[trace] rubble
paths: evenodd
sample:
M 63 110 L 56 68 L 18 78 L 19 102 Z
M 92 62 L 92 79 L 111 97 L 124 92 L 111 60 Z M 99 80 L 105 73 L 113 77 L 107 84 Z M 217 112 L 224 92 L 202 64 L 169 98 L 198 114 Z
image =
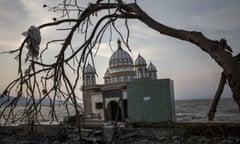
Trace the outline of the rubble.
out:
M 189 144 L 233 144 L 240 143 L 240 134 L 239 130 L 240 126 L 239 124 L 215 124 L 203 123 L 205 124 L 193 123 L 181 124 L 164 124 L 156 126 L 152 125 L 137 126 L 115 127 L 111 124 L 106 124 L 102 127 L 85 127 L 81 128 L 81 135 L 83 144 L 99 144 L 103 143 L 122 144 Z M 79 143 L 79 135 L 78 128 L 61 125 L 57 126 L 37 126 L 33 129 L 25 127 L 16 126 L 12 127 L 1 127 L 0 136 L 0 143 L 7 144 L 71 144 L 75 144 Z M 34 130 L 31 133 L 30 130 Z

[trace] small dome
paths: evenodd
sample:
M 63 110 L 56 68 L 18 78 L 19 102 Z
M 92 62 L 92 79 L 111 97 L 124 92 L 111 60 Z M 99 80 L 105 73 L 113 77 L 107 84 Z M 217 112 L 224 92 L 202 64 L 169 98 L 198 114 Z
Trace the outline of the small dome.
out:
M 109 62 L 109 66 L 112 67 L 116 67 L 129 65 L 133 65 L 133 61 L 130 55 L 125 51 L 121 48 L 121 43 L 119 39 L 118 42 L 118 47 L 117 51 L 114 52 L 111 57 Z
M 146 62 L 144 58 L 139 54 L 136 60 L 135 59 L 135 63 L 136 67 L 138 65 L 146 65 Z
M 151 61 L 148 67 L 148 71 L 151 72 L 157 72 L 157 70 L 155 66 L 156 65 L 151 64 L 153 63 Z
M 88 63 L 87 67 L 84 69 L 84 73 L 96 73 L 95 68 L 94 68 Z

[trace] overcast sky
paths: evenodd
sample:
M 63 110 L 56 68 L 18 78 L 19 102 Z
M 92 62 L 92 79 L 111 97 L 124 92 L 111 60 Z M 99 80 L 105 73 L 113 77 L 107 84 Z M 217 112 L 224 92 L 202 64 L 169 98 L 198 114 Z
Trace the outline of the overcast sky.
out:
M 194 98 L 198 99 L 205 98 L 213 98 L 220 78 L 221 68 L 204 52 L 194 45 L 162 35 L 152 30 L 143 24 L 137 21 L 132 21 L 130 24 L 131 35 L 130 33 L 130 46 L 132 50 L 130 54 L 135 60 L 139 52 L 146 60 L 148 64 L 150 62 L 154 63 L 158 70 L 158 78 L 169 78 L 174 80 L 175 94 L 175 99 L 185 99 Z M 168 0 L 164 1 L 156 0 L 137 0 L 138 4 L 151 16 L 163 24 L 173 27 L 181 29 L 200 31 L 209 38 L 216 40 L 223 38 L 227 39 L 228 43 L 232 48 L 235 55 L 240 52 L 240 0 Z M 42 8 L 42 5 L 54 1 L 46 0 L 1 0 L 0 3 L 0 52 L 14 49 L 19 47 L 24 37 L 20 34 L 29 28 L 28 27 L 32 25 L 39 25 L 47 22 L 51 22 L 54 14 Z M 17 77 L 17 62 L 13 56 L 5 55 L 0 55 L 0 92 L 5 88 L 10 81 Z M 107 41 L 103 42 L 102 46 L 96 58 L 96 69 L 98 73 L 98 83 L 103 83 L 103 76 L 108 66 L 109 58 L 112 52 L 107 45 Z M 42 30 L 43 42 L 51 38 L 55 38 L 64 37 L 64 34 L 56 34 L 47 30 Z M 231 90 L 227 87 L 224 91 L 224 97 L 231 97 Z M 116 49 L 115 41 L 112 49 Z

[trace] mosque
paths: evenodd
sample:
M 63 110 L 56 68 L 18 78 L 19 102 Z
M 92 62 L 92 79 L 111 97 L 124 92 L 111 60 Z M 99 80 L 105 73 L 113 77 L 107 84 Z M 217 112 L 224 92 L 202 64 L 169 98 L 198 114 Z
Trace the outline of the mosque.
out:
M 104 80 L 104 84 L 97 84 L 95 76 L 96 76 L 96 70 L 92 65 L 88 63 L 84 70 L 83 87 L 82 85 L 84 110 L 86 114 L 96 116 L 101 119 L 106 121 L 111 120 L 115 120 L 124 121 L 128 116 L 128 90 L 127 92 L 128 83 L 132 81 L 149 80 L 157 80 L 157 70 L 155 65 L 151 61 L 147 66 L 146 60 L 139 54 L 137 58 L 133 62 L 133 59 L 127 51 L 123 50 L 120 39 L 117 42 L 118 49 L 110 56 L 109 65 L 105 73 L 103 78 Z

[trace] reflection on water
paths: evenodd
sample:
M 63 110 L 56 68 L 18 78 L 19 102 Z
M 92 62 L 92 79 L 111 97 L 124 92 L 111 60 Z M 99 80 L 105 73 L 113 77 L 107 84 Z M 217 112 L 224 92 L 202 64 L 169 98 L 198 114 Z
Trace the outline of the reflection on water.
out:
M 180 100 L 175 102 L 176 120 L 179 122 L 207 122 L 207 115 L 211 102 L 211 100 Z M 215 122 L 230 122 L 239 123 L 240 121 L 240 113 L 237 106 L 233 100 L 231 99 L 222 99 L 224 100 L 220 100 L 220 102 L 217 108 L 217 110 L 215 118 Z M 49 106 L 42 106 L 42 107 L 41 111 L 44 117 L 44 119 L 40 117 L 39 118 L 40 123 L 43 124 L 57 124 L 62 121 L 64 117 L 68 115 L 67 111 L 64 106 L 58 106 L 58 104 L 55 108 L 56 112 L 56 114 L 58 117 L 58 121 L 54 120 L 52 121 L 51 117 L 50 108 Z M 18 106 L 15 113 L 15 117 L 17 117 L 21 115 L 24 111 L 23 112 L 24 108 L 23 106 Z M 69 107 L 69 112 L 70 116 L 75 114 L 73 107 Z M 16 125 L 27 122 L 25 121 L 21 121 L 23 122 L 17 121 L 19 122 L 11 123 L 11 125 Z M 0 123 L 4 123 L 4 119 L 0 119 Z

